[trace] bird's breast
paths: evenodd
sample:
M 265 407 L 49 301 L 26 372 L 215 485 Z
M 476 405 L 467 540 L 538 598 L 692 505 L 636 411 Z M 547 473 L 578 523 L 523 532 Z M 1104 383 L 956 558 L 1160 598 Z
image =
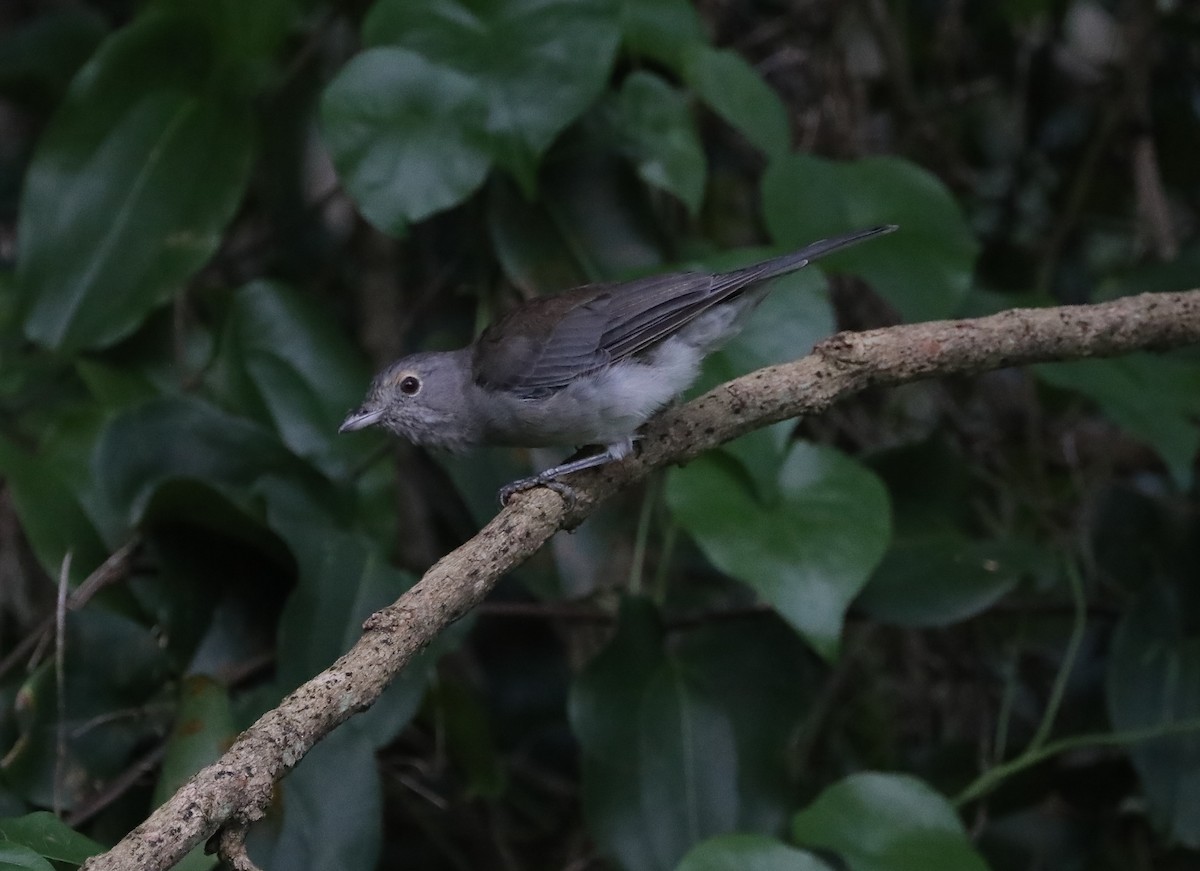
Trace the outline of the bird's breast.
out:
M 525 398 L 514 392 L 479 388 L 478 406 L 486 410 L 486 440 L 492 443 L 528 447 L 564 445 L 607 444 L 627 438 L 652 415 L 685 390 L 697 378 L 703 354 L 689 342 L 669 338 L 639 357 L 620 361 L 598 372 L 578 377 L 566 386 L 546 396 Z

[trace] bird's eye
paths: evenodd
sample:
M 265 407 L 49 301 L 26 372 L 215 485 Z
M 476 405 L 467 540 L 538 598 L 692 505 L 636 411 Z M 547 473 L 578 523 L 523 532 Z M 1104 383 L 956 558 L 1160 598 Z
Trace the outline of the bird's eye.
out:
M 421 383 L 420 379 L 412 375 L 407 375 L 399 382 L 399 388 L 402 393 L 408 396 L 416 395 L 421 390 Z

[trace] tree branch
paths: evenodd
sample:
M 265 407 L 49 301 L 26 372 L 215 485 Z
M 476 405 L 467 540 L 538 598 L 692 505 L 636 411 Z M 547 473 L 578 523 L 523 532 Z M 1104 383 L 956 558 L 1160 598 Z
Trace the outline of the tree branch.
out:
M 1200 342 L 1200 289 L 1183 293 L 1143 295 L 1095 305 L 1009 311 L 973 320 L 931 322 L 832 336 L 799 361 L 757 371 L 718 387 L 686 405 L 667 411 L 648 425 L 641 452 L 625 461 L 580 474 L 572 483 L 579 497 L 570 508 L 552 490 L 541 488 L 520 494 L 472 539 L 440 560 L 403 597 L 365 621 L 363 635 L 352 649 L 244 731 L 220 760 L 197 773 L 179 791 L 111 850 L 86 861 L 84 869 L 165 869 L 227 824 L 243 826 L 262 817 L 276 783 L 323 737 L 356 712 L 369 708 L 400 670 L 442 630 L 484 599 L 500 577 L 526 560 L 558 530 L 578 525 L 600 501 L 661 465 L 683 462 L 747 432 L 787 418 L 824 411 L 835 402 L 870 387 L 1038 362 L 1115 355 L 1141 349 L 1159 349 Z

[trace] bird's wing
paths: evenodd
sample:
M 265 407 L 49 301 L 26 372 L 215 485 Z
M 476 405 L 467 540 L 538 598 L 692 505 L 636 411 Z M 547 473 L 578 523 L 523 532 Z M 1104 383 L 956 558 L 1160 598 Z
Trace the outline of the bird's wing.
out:
M 492 325 L 478 338 L 472 363 L 476 382 L 488 388 L 510 390 L 532 396 L 553 392 L 582 377 L 645 351 L 712 307 L 730 299 L 750 286 L 801 268 L 818 257 L 896 228 L 887 225 L 816 242 L 798 251 L 725 273 L 679 272 L 606 285 L 592 285 L 525 303 Z
M 485 387 L 515 391 L 533 396 L 551 392 L 639 352 L 670 334 L 709 306 L 714 276 L 702 273 L 677 273 L 610 285 L 587 286 L 555 296 L 537 299 L 518 308 L 485 330 L 476 343 L 473 366 L 476 381 Z

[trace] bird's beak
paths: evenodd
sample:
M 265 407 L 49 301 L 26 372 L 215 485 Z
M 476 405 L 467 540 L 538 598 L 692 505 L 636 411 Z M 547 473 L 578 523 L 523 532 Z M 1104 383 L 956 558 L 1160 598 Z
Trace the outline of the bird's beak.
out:
M 383 410 L 369 410 L 364 407 L 348 415 L 338 429 L 339 434 L 360 430 L 378 423 L 383 416 Z

